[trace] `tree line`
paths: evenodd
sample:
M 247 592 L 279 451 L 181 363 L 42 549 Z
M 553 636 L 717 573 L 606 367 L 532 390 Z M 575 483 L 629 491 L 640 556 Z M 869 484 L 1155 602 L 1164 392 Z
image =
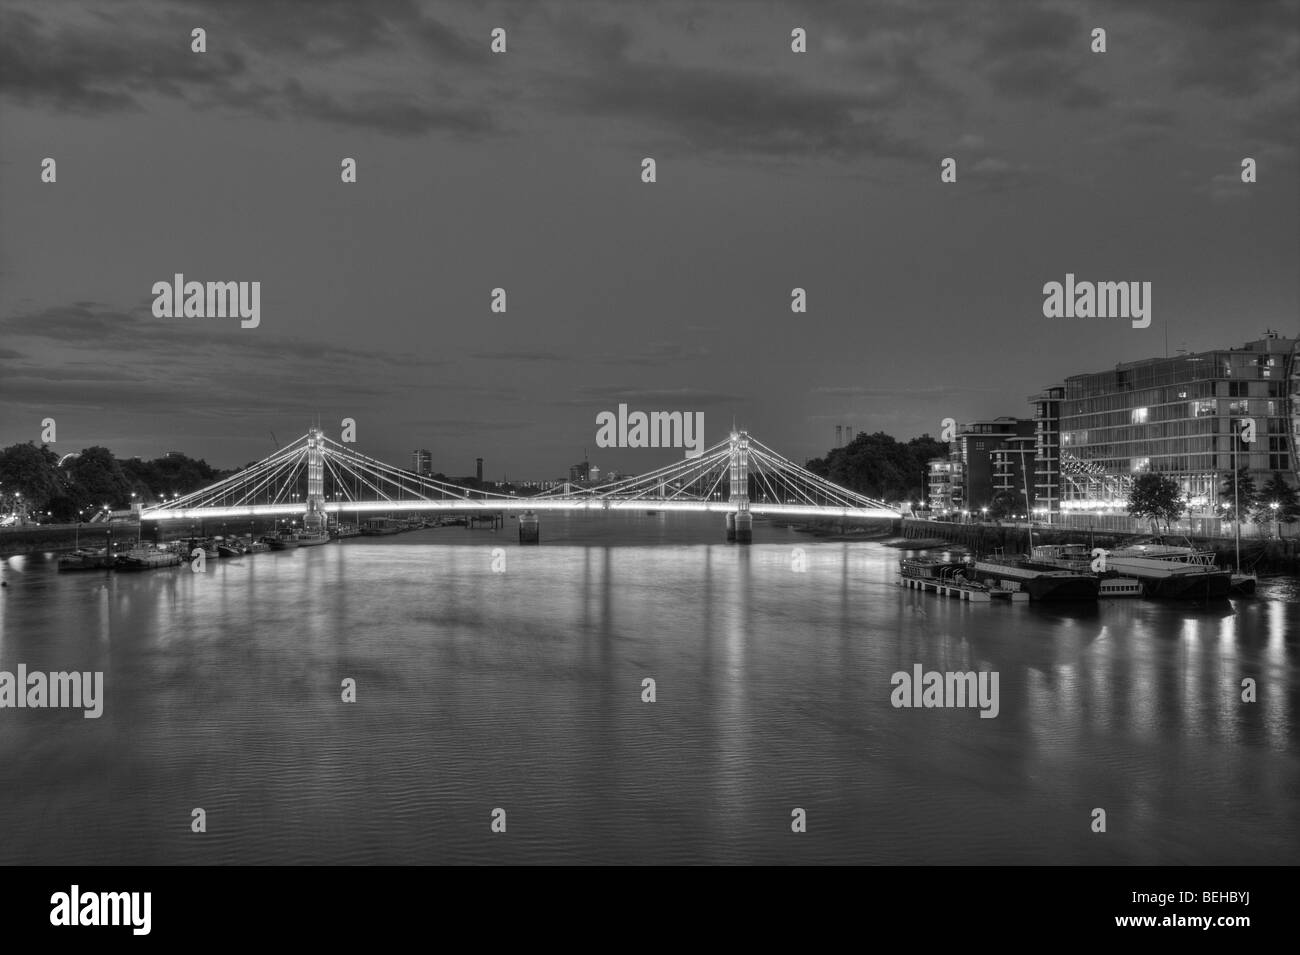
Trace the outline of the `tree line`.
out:
M 1225 520 L 1267 524 L 1275 520 L 1289 525 L 1300 519 L 1300 491 L 1288 484 L 1281 472 L 1274 472 L 1261 488 L 1257 487 L 1254 477 L 1248 469 L 1242 468 L 1237 472 L 1235 484 L 1231 472 L 1224 479 L 1219 489 L 1220 514 Z M 1186 510 L 1186 502 L 1178 482 L 1171 477 L 1155 472 L 1140 474 L 1134 481 L 1127 504 L 1128 513 L 1137 518 L 1149 520 L 1155 525 L 1162 522 L 1167 526 L 1180 518 Z
M 152 503 L 197 490 L 231 473 L 214 469 L 203 460 L 176 453 L 150 460 L 132 459 L 119 460 L 108 448 L 97 446 L 86 448 L 59 466 L 60 457 L 47 446 L 29 442 L 0 449 L 0 513 L 25 509 L 32 519 L 54 522 L 86 521 L 106 506 L 113 510 L 128 508 L 133 502 Z
M 948 446 L 926 434 L 903 443 L 883 432 L 868 433 L 862 432 L 846 445 L 830 450 L 825 456 L 809 460 L 805 466 L 808 470 L 841 486 L 877 500 L 921 502 L 928 500 L 928 463 L 932 458 L 948 456 Z

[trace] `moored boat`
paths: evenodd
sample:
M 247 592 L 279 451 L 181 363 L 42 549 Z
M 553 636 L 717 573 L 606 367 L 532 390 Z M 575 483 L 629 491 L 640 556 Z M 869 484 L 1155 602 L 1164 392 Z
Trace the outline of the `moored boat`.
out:
M 180 565 L 182 561 L 181 556 L 173 551 L 145 545 L 139 545 L 126 552 L 118 554 L 115 563 L 115 569 L 131 571 L 153 569 Z
M 71 553 L 58 557 L 57 565 L 58 571 L 78 571 L 110 569 L 114 564 L 114 558 L 104 549 L 79 549 Z
M 1145 597 L 1188 599 L 1209 599 L 1222 598 L 1228 595 L 1232 577 L 1231 571 L 1215 566 L 1213 554 L 1190 547 L 1159 544 L 1138 544 L 1110 551 L 1106 557 L 1107 567 L 1120 575 L 1136 578 L 1142 582 Z
M 1255 594 L 1257 586 L 1257 579 L 1256 574 L 1232 573 L 1229 586 L 1229 593 L 1236 595 L 1251 595 Z
M 192 537 L 182 538 L 175 543 L 180 550 L 180 556 L 187 559 L 193 557 L 195 549 L 201 549 L 206 559 L 215 560 L 221 556 L 218 545 L 215 541 L 209 538 Z
M 903 558 L 899 564 L 899 585 L 914 589 L 919 589 L 971 601 L 988 602 L 995 598 L 1015 601 L 1028 599 L 1028 595 L 1020 591 L 971 579 L 968 575 L 970 568 L 964 564 L 936 558 Z
M 972 575 L 979 581 L 1008 590 L 1026 592 L 1033 601 L 1094 600 L 1099 596 L 1101 579 L 1096 575 L 1080 571 L 1055 568 L 1043 569 L 1028 561 L 998 558 L 987 558 L 973 562 Z

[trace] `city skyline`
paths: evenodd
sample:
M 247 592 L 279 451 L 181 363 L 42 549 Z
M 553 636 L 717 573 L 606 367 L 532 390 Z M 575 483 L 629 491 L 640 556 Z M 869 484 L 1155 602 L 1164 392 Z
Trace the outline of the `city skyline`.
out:
M 179 449 L 221 468 L 256 460 L 318 419 L 329 429 L 351 416 L 366 452 L 395 463 L 428 446 L 443 471 L 536 478 L 563 474 L 584 448 L 601 469 L 642 474 L 674 457 L 651 449 L 595 449 L 596 416 L 619 406 L 703 412 L 708 445 L 738 423 L 800 461 L 832 448 L 835 425 L 900 437 L 939 433 L 939 421 L 1028 414 L 1027 396 L 1070 375 L 1169 353 L 1227 347 L 1274 329 L 1293 335 L 1300 299 L 1295 276 L 1299 32 L 1292 3 L 1258 3 L 1244 19 L 1223 4 L 953 5 L 942 18 L 897 4 L 805 10 L 794 4 L 684 6 L 612 13 L 550 4 L 325 4 L 302 20 L 274 6 L 136 3 L 120 21 L 80 9 L 7 4 L 0 48 L 0 200 L 6 211 L 0 235 L 0 445 L 39 439 L 41 419 L 56 418 L 60 453 L 99 443 L 126 457 Z M 1152 323 L 1043 317 L 1042 287 L 1069 274 L 1092 280 L 1152 282 Z M 151 287 L 179 272 L 200 281 L 260 281 L 261 323 L 153 317 Z M 31 52 L 52 41 L 63 54 L 55 71 Z M 1258 182 L 1238 181 L 1243 156 L 1258 162 Z M 488 51 L 494 27 L 508 30 L 507 53 Z M 957 158 L 958 182 L 940 182 L 942 158 Z M 190 30 L 207 29 L 207 53 L 190 52 Z M 808 53 L 790 51 L 792 28 L 807 29 Z M 791 313 L 791 289 L 807 290 L 808 313 Z M 357 159 L 357 183 L 340 182 L 342 158 Z M 45 156 L 59 161 L 56 183 L 39 181 Z M 1091 53 L 1089 33 L 1106 28 L 1108 51 Z M 657 182 L 639 180 L 644 156 L 657 159 Z M 505 314 L 490 311 L 492 288 L 508 291 Z

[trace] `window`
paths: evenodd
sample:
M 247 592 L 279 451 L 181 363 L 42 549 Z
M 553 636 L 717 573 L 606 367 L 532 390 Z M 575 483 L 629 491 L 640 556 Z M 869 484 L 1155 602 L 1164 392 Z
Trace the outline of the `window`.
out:
M 1138 424 L 1146 423 L 1148 419 L 1148 408 L 1144 407 L 1133 409 L 1131 415 L 1131 423 Z

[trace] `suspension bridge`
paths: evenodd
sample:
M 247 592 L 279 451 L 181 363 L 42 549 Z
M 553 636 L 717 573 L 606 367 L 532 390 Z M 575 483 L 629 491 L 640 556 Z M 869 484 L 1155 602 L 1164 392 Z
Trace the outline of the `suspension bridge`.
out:
M 142 521 L 304 517 L 304 525 L 367 515 L 431 512 L 574 511 L 643 510 L 726 513 L 728 531 L 745 540 L 754 514 L 831 518 L 897 518 L 900 509 L 841 487 L 786 459 L 741 430 L 695 456 L 642 475 L 592 486 L 569 483 L 531 497 L 463 487 L 381 462 L 313 429 L 274 454 L 206 488 L 142 510 Z

